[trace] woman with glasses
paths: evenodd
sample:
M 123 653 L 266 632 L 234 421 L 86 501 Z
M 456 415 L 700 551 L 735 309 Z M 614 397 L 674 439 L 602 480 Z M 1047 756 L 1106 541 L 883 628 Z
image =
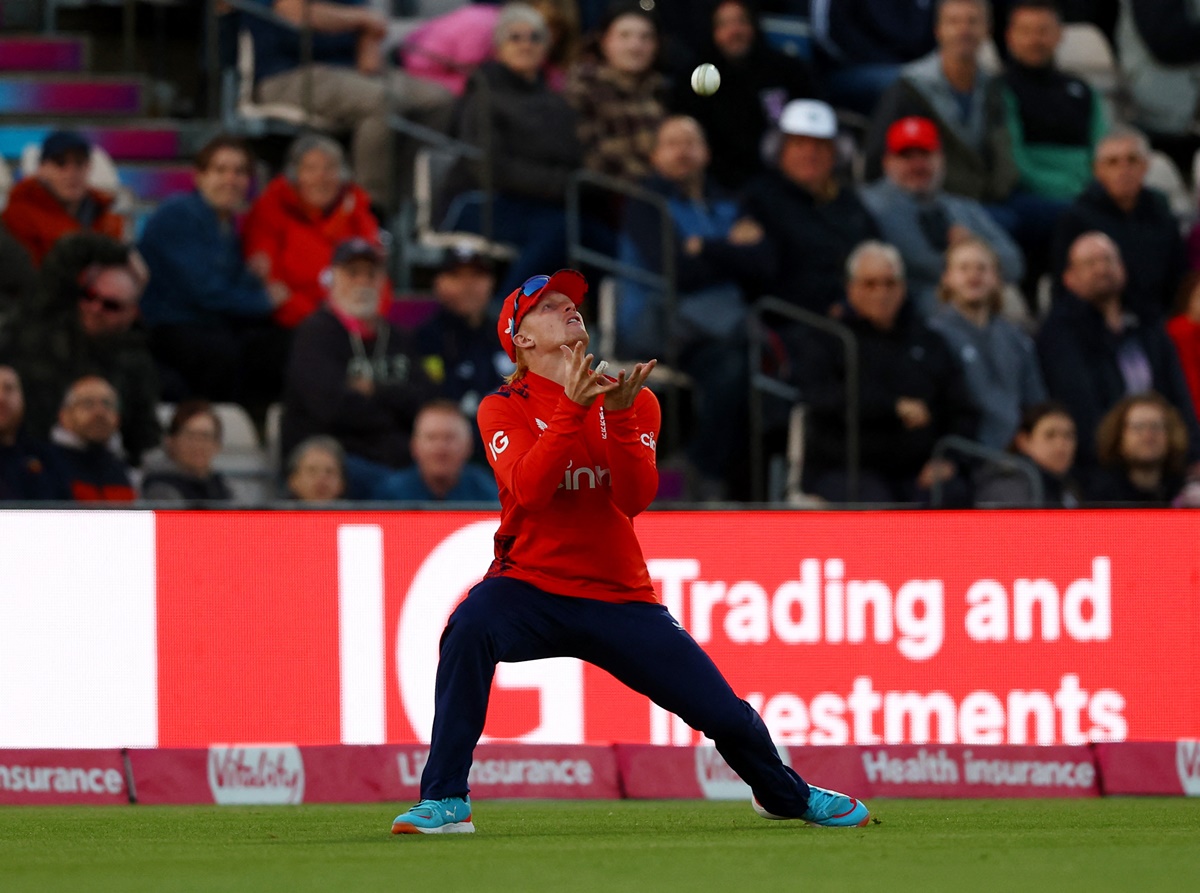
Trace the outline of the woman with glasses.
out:
M 490 208 L 481 192 L 465 189 L 452 201 L 445 228 L 475 231 L 517 248 L 517 254 L 499 287 L 500 294 L 509 292 L 538 270 L 562 266 L 566 260 L 566 224 L 565 201 L 568 178 L 583 162 L 582 148 L 576 135 L 577 115 L 564 98 L 546 84 L 543 72 L 548 52 L 549 31 L 541 14 L 524 2 L 505 5 L 494 31 L 494 60 L 483 63 L 470 79 L 456 118 L 459 137 L 483 149 L 485 160 L 472 163 L 470 171 L 474 187 L 491 182 L 493 193 Z
M 1119 503 L 1163 507 L 1171 505 L 1184 488 L 1184 476 L 1188 446 L 1187 431 L 1178 411 L 1162 396 L 1152 391 L 1123 398 L 1102 419 L 1097 431 L 1097 453 L 1101 466 L 1090 479 L 1088 489 L 1089 501 L 1095 503 Z
M 220 419 L 208 401 L 194 400 L 180 403 L 174 413 L 164 440 L 163 453 L 152 461 L 148 459 L 141 488 L 142 498 L 154 502 L 227 502 L 232 499 L 232 493 L 223 475 L 214 469 L 214 462 L 222 446 L 222 428 Z

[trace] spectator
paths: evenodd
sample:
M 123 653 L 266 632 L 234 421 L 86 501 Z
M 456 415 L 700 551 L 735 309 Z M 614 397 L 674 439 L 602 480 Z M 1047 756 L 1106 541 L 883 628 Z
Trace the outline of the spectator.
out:
M 660 125 L 651 159 L 654 172 L 642 185 L 666 201 L 669 217 L 665 222 L 656 206 L 633 200 L 626 205 L 624 225 L 619 240 L 619 258 L 626 263 L 657 274 L 663 274 L 662 226 L 673 227 L 675 284 L 677 301 L 674 318 L 665 318 L 662 294 L 633 279 L 623 280 L 619 286 L 617 329 L 619 348 L 623 355 L 662 355 L 663 345 L 672 337 L 679 350 L 678 363 L 694 382 L 695 411 L 686 449 L 693 497 L 704 500 L 727 498 L 735 484 L 735 470 L 744 466 L 747 380 L 744 283 L 754 290 L 763 229 L 754 219 L 739 216 L 737 203 L 707 178 L 710 158 L 703 130 L 693 118 L 671 115 Z
M 1196 446 L 1200 431 L 1176 353 L 1162 322 L 1127 312 L 1123 301 L 1125 274 L 1120 251 L 1108 235 L 1092 231 L 1076 238 L 1068 254 L 1068 263 L 1062 277 L 1067 293 L 1055 301 L 1038 334 L 1036 345 L 1049 394 L 1069 407 L 1080 436 L 1078 463 L 1085 472 L 1096 465 L 1095 436 L 1102 416 L 1124 397 L 1155 391 L 1166 397 L 1179 411 L 1188 430 L 1195 460 L 1200 454 Z
M 994 284 L 998 290 L 1004 282 L 1020 281 L 1025 269 L 1021 250 L 977 201 L 941 191 L 946 163 L 936 125 L 928 118 L 910 117 L 896 121 L 888 128 L 886 150 L 883 161 L 884 177 L 862 190 L 862 200 L 874 217 L 887 241 L 900 250 L 908 275 L 908 299 L 921 316 L 927 317 L 934 312 L 948 248 L 973 237 L 988 244 L 1000 263 L 999 272 L 1003 278 Z
M 24 400 L 20 377 L 12 366 L 0 362 L 0 501 L 17 501 L 70 500 L 71 493 L 51 456 L 48 444 L 30 437 L 24 427 Z
M 180 403 L 172 416 L 164 442 L 164 453 L 153 462 L 147 461 L 141 486 L 142 498 L 157 502 L 227 502 L 233 499 L 232 493 L 223 475 L 214 469 L 214 462 L 221 448 L 222 430 L 220 419 L 208 401 L 196 400 Z
M 758 264 L 767 292 L 810 311 L 825 314 L 843 298 L 845 261 L 857 244 L 880 235 L 876 223 L 854 189 L 839 184 L 835 177 L 837 122 L 833 109 L 821 101 L 800 99 L 788 102 L 779 121 L 780 141 L 775 168 L 748 184 L 742 214 L 760 222 L 765 234 Z
M 356 236 L 379 242 L 381 228 L 370 210 L 368 195 L 352 180 L 341 145 L 328 136 L 312 133 L 296 138 L 289 150 L 284 172 L 272 180 L 251 207 L 243 227 L 244 250 L 250 266 L 271 281 L 280 282 L 288 291 L 288 298 L 274 310 L 275 323 L 291 330 L 323 303 L 326 291 L 320 280 L 329 265 L 336 244 Z M 390 285 L 386 280 L 381 288 L 380 301 L 390 302 Z
M 1066 268 L 1068 249 L 1082 233 L 1093 231 L 1105 232 L 1115 242 L 1126 265 L 1127 273 L 1124 306 L 1145 319 L 1162 320 L 1168 314 L 1186 267 L 1186 253 L 1177 222 L 1164 195 L 1144 185 L 1149 163 L 1150 147 L 1143 135 L 1129 128 L 1118 128 L 1106 135 L 1097 146 L 1093 167 L 1094 180 L 1060 218 L 1054 235 L 1053 266 L 1056 276 Z
M 1075 456 L 1077 441 L 1075 424 L 1065 406 L 1051 400 L 1026 407 L 1010 448 L 1011 453 L 1027 461 L 1034 469 L 1042 484 L 1042 500 L 1037 502 L 1027 474 L 1010 464 L 990 463 L 984 466 L 977 475 L 975 485 L 975 505 L 990 507 L 1034 507 L 1074 508 L 1081 504 L 1081 490 L 1070 474 Z
M 132 465 L 139 465 L 144 452 L 158 445 L 161 432 L 156 412 L 160 397 L 157 370 L 144 333 L 138 326 L 139 301 L 147 282 L 146 266 L 135 249 L 100 234 L 77 232 L 64 237 L 49 251 L 41 270 L 43 296 L 38 309 L 22 316 L 20 344 L 14 356 L 25 381 L 30 429 L 38 438 L 47 436 L 58 418 L 62 397 L 70 384 L 87 374 L 100 375 L 117 390 L 121 407 L 120 450 Z
M 91 145 L 81 134 L 73 131 L 54 131 L 43 140 L 36 174 L 18 182 L 9 194 L 8 204 L 0 218 L 13 236 L 27 249 L 35 265 L 39 266 L 54 243 L 65 234 L 81 230 L 89 230 L 120 240 L 124 234 L 124 221 L 112 211 L 113 196 L 88 187 Z
M 927 327 L 906 305 L 903 262 L 897 250 L 883 243 L 870 241 L 858 246 L 847 261 L 846 305 L 842 319 L 856 337 L 858 346 L 860 459 L 858 501 L 881 503 L 911 503 L 925 501 L 934 482 L 949 482 L 957 473 L 951 462 L 931 459 L 934 446 L 941 437 L 949 434 L 970 437 L 977 427 L 977 415 L 959 364 L 940 336 Z M 804 491 L 834 502 L 847 501 L 845 397 L 846 367 L 841 343 L 823 334 L 815 333 L 794 343 L 791 355 L 802 400 L 809 408 L 806 429 Z
M 16 337 L 15 320 L 35 305 L 38 297 L 38 274 L 27 249 L 10 234 L 5 226 L 0 221 L 0 351 L 4 350 Z
M 1194 0 L 1121 0 L 1116 33 L 1116 55 L 1133 102 L 1133 119 L 1150 137 L 1150 141 L 1172 158 L 1185 175 L 1190 173 L 1194 155 L 1200 145 L 1195 129 L 1197 104 L 1200 100 L 1200 8 Z
M 497 21 L 513 4 L 474 3 L 465 5 L 429 19 L 419 25 L 405 37 L 400 48 L 406 70 L 415 76 L 435 81 L 457 96 L 463 95 L 469 76 L 478 66 L 492 58 Z M 550 89 L 560 93 L 566 83 L 566 73 L 578 54 L 580 39 L 579 9 L 573 0 L 535 0 L 528 5 L 542 15 L 547 32 L 547 58 L 541 71 Z
M 344 462 L 344 450 L 335 438 L 322 435 L 314 435 L 303 440 L 291 450 L 287 464 L 287 492 L 289 497 L 304 503 L 316 504 L 339 500 L 343 497 L 345 489 Z
M 395 160 L 388 118 L 392 113 L 413 117 L 437 130 L 446 128 L 453 95 L 442 86 L 398 70 L 386 70 L 382 49 L 387 33 L 387 19 L 362 0 L 255 0 L 302 29 L 306 23 L 312 30 L 312 66 L 303 65 L 301 34 L 254 16 L 243 16 L 254 41 L 256 90 L 260 100 L 307 107 L 308 111 L 338 126 L 353 128 L 352 146 L 353 166 L 357 178 L 374 203 L 385 209 L 393 205 L 391 190 Z
M 254 410 L 277 399 L 289 335 L 271 322 L 271 314 L 291 297 L 287 286 L 277 280 L 264 283 L 265 267 L 256 272 L 244 260 L 242 244 L 235 223 L 248 195 L 253 158 L 245 143 L 234 137 L 219 134 L 202 147 L 195 158 L 195 191 L 165 199 L 146 222 L 140 246 L 152 276 L 142 299 L 142 315 L 150 331 L 150 345 L 164 375 L 164 397 L 174 403 L 192 397 L 238 402 Z
M 1180 288 L 1176 306 L 1176 313 L 1167 323 L 1167 331 L 1175 346 L 1191 397 L 1194 412 L 1200 419 L 1200 272 L 1192 272 L 1186 276 Z
M 655 68 L 659 46 L 658 24 L 653 14 L 636 3 L 616 2 L 609 8 L 598 30 L 597 58 L 581 60 L 569 74 L 564 94 L 578 113 L 578 135 L 583 147 L 585 168 L 635 183 L 650 172 L 650 155 L 656 130 L 665 114 L 666 81 Z
M 117 392 L 106 380 L 98 376 L 87 375 L 72 383 L 64 395 L 58 423 L 51 433 L 51 459 L 62 471 L 73 500 L 79 502 L 132 502 L 135 498 L 130 469 L 116 454 L 112 448 L 120 424 L 120 411 Z
M 868 116 L 876 106 L 880 97 L 898 78 L 903 65 L 923 57 L 934 49 L 934 2 L 927 0 L 811 0 L 811 17 L 816 65 L 827 97 L 837 108 L 847 108 Z
M 1012 442 L 1024 409 L 1047 398 L 1033 342 L 1016 326 L 999 316 L 1002 299 L 998 257 L 987 243 L 971 237 L 950 247 L 946 254 L 945 270 L 939 295 L 942 304 L 929 321 L 930 328 L 939 333 L 962 364 L 968 390 L 980 413 L 973 439 L 995 449 L 1003 449 Z
M 310 435 L 325 434 L 336 438 L 346 452 L 344 464 L 349 499 L 368 499 L 379 480 L 393 469 L 411 464 L 408 443 L 417 409 L 432 395 L 433 388 L 407 338 L 378 314 L 378 290 L 384 274 L 384 256 L 378 246 L 358 238 L 341 243 L 334 252 L 328 304 L 311 315 L 297 330 L 286 378 L 281 442 L 285 453 Z
M 871 181 L 880 175 L 888 128 L 898 119 L 914 115 L 935 121 L 946 158 L 945 191 L 989 203 L 1007 202 L 1019 177 L 1013 157 L 1003 95 L 1003 82 L 979 68 L 978 53 L 989 33 L 987 0 L 940 0 L 937 5 L 935 33 L 938 49 L 926 57 L 905 66 L 899 79 L 884 93 L 872 117 L 865 145 L 866 175 Z
M 1091 178 L 1091 161 L 1094 151 L 1109 125 L 1101 97 L 1084 80 L 1057 69 L 1054 56 L 1063 35 L 1061 14 L 1055 0 L 1017 0 L 1012 5 L 1005 35 L 1009 58 L 1004 71 L 1009 132 L 1022 187 L 1035 194 L 1068 203 L 1084 190 Z
M 495 289 L 496 279 L 492 259 L 464 243 L 446 250 L 433 281 L 433 292 L 439 303 L 438 310 L 415 331 L 415 342 L 423 367 L 442 396 L 455 402 L 472 420 L 482 398 L 498 388 L 515 367 L 502 348 L 497 335 L 495 321 L 488 308 Z
M 803 61 L 772 48 L 761 34 L 755 4 L 750 0 L 721 0 L 712 5 L 710 46 L 703 52 L 702 58 L 715 64 L 720 72 L 721 82 L 718 92 L 708 97 L 697 96 L 690 88 L 690 72 L 680 72 L 672 98 L 671 109 L 695 118 L 708 138 L 712 158 L 711 175 L 726 189 L 739 189 L 750 179 L 764 170 L 761 147 L 764 136 L 775 127 L 786 102 L 816 95 Z
M 374 492 L 375 499 L 391 501 L 448 502 L 498 502 L 498 490 L 494 475 L 490 470 L 469 463 L 474 440 L 472 422 L 453 401 L 439 399 L 426 404 L 418 413 L 414 423 L 410 449 L 414 463 L 412 467 L 395 473 L 384 479 Z
M 460 137 L 487 150 L 491 170 L 473 166 L 474 186 L 490 182 L 494 191 L 491 207 L 491 232 L 485 233 L 484 209 L 477 203 L 458 202 L 449 213 L 452 228 L 499 236 L 504 241 L 516 245 L 519 253 L 507 270 L 500 292 L 510 291 L 539 270 L 559 267 L 566 261 L 566 189 L 569 176 L 582 164 L 582 150 L 576 134 L 579 119 L 563 97 L 548 88 L 541 73 L 546 59 L 548 31 L 540 13 L 525 4 L 511 4 L 501 15 L 494 34 L 496 59 L 481 66 L 471 77 L 458 116 Z
M 1189 447 L 1188 433 L 1179 412 L 1162 396 L 1152 391 L 1124 398 L 1111 408 L 1101 420 L 1096 436 L 1100 469 L 1090 478 L 1088 491 L 1089 501 L 1096 503 L 1130 503 L 1145 507 L 1168 507 L 1179 496 L 1185 485 L 1184 473 Z

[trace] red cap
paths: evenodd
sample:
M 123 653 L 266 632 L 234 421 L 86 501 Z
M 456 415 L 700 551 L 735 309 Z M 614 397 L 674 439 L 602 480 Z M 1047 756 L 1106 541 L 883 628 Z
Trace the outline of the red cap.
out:
M 913 116 L 898 119 L 888 128 L 886 136 L 886 145 L 888 153 L 897 154 L 905 150 L 915 148 L 930 152 L 940 151 L 941 145 L 940 138 L 936 125 L 928 118 Z
M 583 274 L 575 270 L 565 269 L 548 276 L 542 275 L 531 277 L 519 288 L 513 291 L 504 301 L 497 328 L 501 344 L 509 358 L 515 362 L 516 356 L 513 335 L 517 332 L 524 317 L 537 303 L 544 294 L 554 292 L 561 293 L 573 301 L 576 306 L 581 304 L 588 290 L 588 284 Z

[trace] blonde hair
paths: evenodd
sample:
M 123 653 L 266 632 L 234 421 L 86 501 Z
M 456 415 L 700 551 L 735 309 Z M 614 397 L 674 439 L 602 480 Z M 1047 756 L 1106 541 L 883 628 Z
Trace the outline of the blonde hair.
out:
M 997 284 L 988 297 L 988 308 L 990 313 L 994 315 L 1000 312 L 1003 306 L 1003 284 L 1000 261 L 997 253 L 987 241 L 977 237 L 970 237 L 954 244 L 947 249 L 944 256 L 945 260 L 943 270 L 948 269 L 951 260 L 955 253 L 965 248 L 970 247 L 978 248 L 987 256 L 996 274 Z M 937 290 L 937 297 L 941 302 L 949 304 L 952 300 L 954 294 L 940 281 Z

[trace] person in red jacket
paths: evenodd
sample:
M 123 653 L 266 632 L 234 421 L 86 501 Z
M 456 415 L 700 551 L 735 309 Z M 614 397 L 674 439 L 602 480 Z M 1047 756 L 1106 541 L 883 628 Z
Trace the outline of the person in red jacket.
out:
M 356 236 L 375 244 L 380 241 L 380 225 L 370 210 L 368 193 L 351 180 L 344 152 L 338 141 L 322 134 L 305 134 L 290 146 L 284 172 L 270 181 L 251 207 L 243 225 L 243 243 L 248 265 L 265 280 L 281 281 L 289 288 L 289 298 L 274 310 L 274 320 L 281 326 L 292 329 L 323 304 L 328 290 L 323 278 L 329 268 L 336 245 Z M 391 292 L 390 284 L 385 280 L 381 288 L 381 314 L 386 312 Z
M 501 519 L 495 538 L 495 557 L 487 573 L 451 615 L 441 639 L 430 753 L 421 779 L 421 802 L 393 820 L 393 834 L 474 832 L 467 782 L 474 748 L 483 731 L 490 688 L 496 664 L 567 656 L 592 663 L 710 737 L 725 760 L 752 788 L 756 812 L 768 819 L 796 818 L 812 824 L 840 827 L 863 826 L 870 820 L 866 806 L 849 796 L 810 785 L 783 763 L 760 716 L 734 692 L 713 662 L 658 600 L 631 521 L 655 498 L 658 480 L 655 453 L 661 415 L 657 398 L 643 387 L 655 359 L 607 377 L 586 350 L 590 339 L 578 308 L 588 289 L 584 276 L 573 269 L 533 277 L 506 297 L 498 325 L 501 343 L 517 367 L 508 384 L 482 401 L 477 415 L 482 439 L 499 487 Z
M 1187 383 L 1197 417 L 1200 418 L 1200 271 L 1193 271 L 1185 276 L 1178 293 L 1175 315 L 1167 322 L 1166 327 L 1179 355 L 1180 365 Z
M 25 246 L 37 267 L 60 236 L 86 228 L 120 241 L 124 238 L 124 220 L 112 211 L 113 196 L 87 186 L 91 145 L 81 134 L 71 131 L 54 131 L 43 142 L 36 174 L 21 180 L 12 189 L 2 219 L 12 236 Z

